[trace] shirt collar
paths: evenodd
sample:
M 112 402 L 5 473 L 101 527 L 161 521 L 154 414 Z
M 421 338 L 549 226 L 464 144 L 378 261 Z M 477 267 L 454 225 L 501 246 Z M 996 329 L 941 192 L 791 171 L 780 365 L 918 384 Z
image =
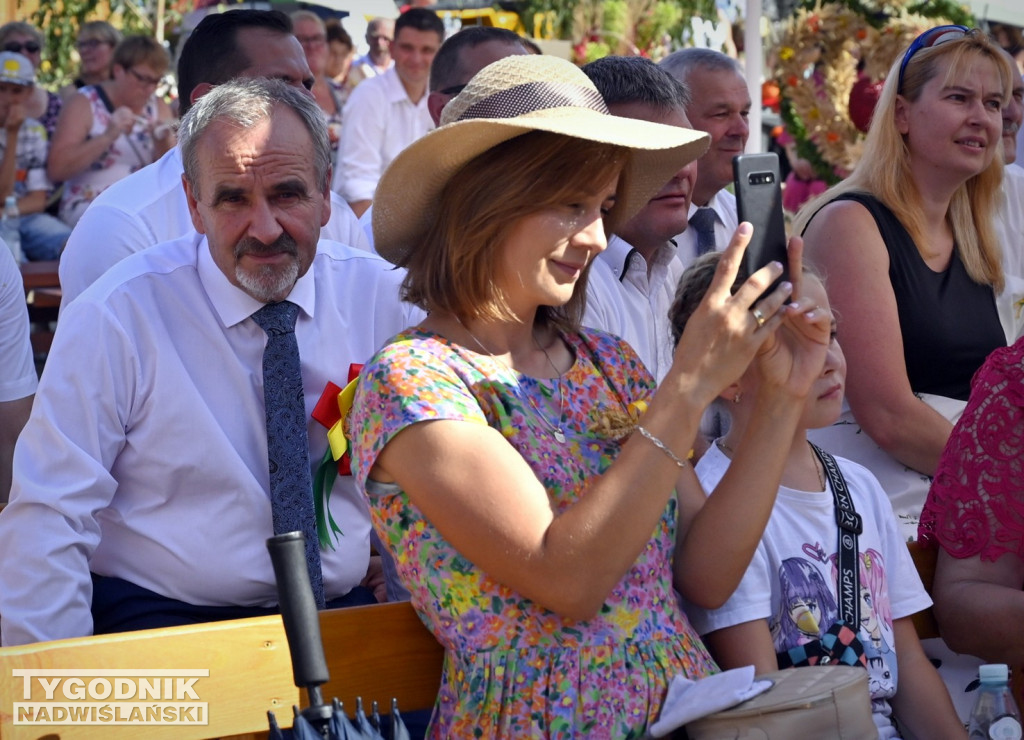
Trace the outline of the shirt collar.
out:
M 713 196 L 709 200 L 706 206 L 699 206 L 691 201 L 688 211 L 688 221 L 699 208 L 709 208 L 714 211 L 718 221 L 724 223 L 722 216 L 722 203 L 720 196 L 723 191 L 720 190 Z
M 411 101 L 398 75 L 396 68 L 392 65 L 381 77 L 387 99 L 389 103 L 397 103 L 405 101 L 412 105 L 418 105 Z M 426 101 L 427 96 L 427 92 L 425 92 L 420 102 Z
M 635 260 L 639 260 L 646 273 L 647 266 L 646 261 L 639 251 L 621 237 L 613 234 L 608 240 L 608 245 L 606 249 L 599 257 L 608 261 L 618 279 L 622 280 L 628 272 L 630 266 Z M 678 251 L 674 240 L 670 240 L 656 250 L 654 257 L 654 264 L 669 264 Z
M 197 234 L 196 240 L 197 254 L 197 270 L 202 285 L 214 308 L 225 327 L 231 327 L 243 321 L 264 305 L 230 282 L 213 260 L 206 237 Z M 300 277 L 286 299 L 296 304 L 304 314 L 313 317 L 315 305 L 315 285 L 314 268 L 316 257 L 314 262 L 302 277 Z

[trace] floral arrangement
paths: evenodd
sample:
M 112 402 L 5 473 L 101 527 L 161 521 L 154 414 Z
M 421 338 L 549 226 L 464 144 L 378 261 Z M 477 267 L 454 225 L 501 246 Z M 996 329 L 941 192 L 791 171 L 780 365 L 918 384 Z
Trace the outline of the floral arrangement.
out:
M 971 24 L 971 17 L 962 7 L 948 1 L 912 4 L 902 0 L 838 0 L 824 4 L 819 1 L 798 9 L 789 20 L 774 51 L 775 80 L 779 87 L 781 115 L 801 157 L 808 160 L 822 179 L 832 184 L 849 173 L 861 156 L 866 125 L 877 92 L 896 58 L 921 32 L 933 26 L 949 23 Z M 858 60 L 863 60 L 862 81 L 858 86 Z

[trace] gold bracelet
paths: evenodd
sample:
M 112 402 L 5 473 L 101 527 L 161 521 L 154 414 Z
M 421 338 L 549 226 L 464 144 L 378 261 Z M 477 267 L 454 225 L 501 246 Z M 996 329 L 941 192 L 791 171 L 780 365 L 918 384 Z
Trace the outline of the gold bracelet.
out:
M 680 469 L 684 469 L 688 464 L 680 458 L 664 443 L 643 426 L 639 425 L 636 427 L 642 436 L 648 440 L 667 455 Z

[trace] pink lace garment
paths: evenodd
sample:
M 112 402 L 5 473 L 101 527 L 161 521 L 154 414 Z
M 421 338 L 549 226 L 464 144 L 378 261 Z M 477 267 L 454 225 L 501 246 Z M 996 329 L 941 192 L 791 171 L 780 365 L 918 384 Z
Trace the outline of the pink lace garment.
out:
M 1024 342 L 1023 338 L 1011 346 L 994 351 L 976 373 L 967 407 L 953 431 L 943 453 L 920 520 L 919 539 L 927 545 L 940 545 L 955 558 L 978 556 L 990 562 L 1009 552 L 1024 559 Z

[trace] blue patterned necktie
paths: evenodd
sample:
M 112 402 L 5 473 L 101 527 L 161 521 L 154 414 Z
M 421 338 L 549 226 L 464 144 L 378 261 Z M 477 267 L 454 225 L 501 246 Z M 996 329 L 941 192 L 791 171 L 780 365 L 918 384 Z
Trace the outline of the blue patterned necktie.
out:
M 269 335 L 263 358 L 264 392 L 272 509 L 274 534 L 299 531 L 305 535 L 306 556 L 314 597 L 319 608 L 325 608 L 325 596 L 314 510 L 305 408 L 298 347 L 294 331 L 299 309 L 296 304 L 286 301 L 266 305 L 252 315 L 253 320 Z
M 708 207 L 700 207 L 689 219 L 689 225 L 697 231 L 697 257 L 716 250 L 715 230 L 716 218 L 715 210 Z

